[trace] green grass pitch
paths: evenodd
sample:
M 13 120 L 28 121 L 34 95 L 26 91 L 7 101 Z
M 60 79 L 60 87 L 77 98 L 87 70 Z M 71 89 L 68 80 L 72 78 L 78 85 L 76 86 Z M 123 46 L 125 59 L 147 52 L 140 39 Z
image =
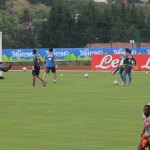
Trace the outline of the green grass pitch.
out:
M 53 77 L 51 73 L 47 77 L 47 84 L 44 88 L 38 79 L 34 88 L 32 86 L 32 79 L 31 72 L 10 72 L 12 71 L 3 74 L 5 78 L 4 80 L 0 80 L 0 150 L 130 150 L 137 149 L 138 146 L 143 125 L 141 117 L 144 105 L 150 102 L 150 74 L 146 74 L 145 72 L 133 72 L 133 85 L 124 87 L 121 84 L 121 80 L 118 74 L 114 76 L 109 72 L 88 72 L 89 76 L 88 78 L 84 78 L 84 72 L 57 72 L 57 83 L 53 84 Z M 120 81 L 118 86 L 113 85 L 114 80 Z M 63 73 L 63 77 L 59 75 Z M 41 71 L 41 76 L 44 74 Z

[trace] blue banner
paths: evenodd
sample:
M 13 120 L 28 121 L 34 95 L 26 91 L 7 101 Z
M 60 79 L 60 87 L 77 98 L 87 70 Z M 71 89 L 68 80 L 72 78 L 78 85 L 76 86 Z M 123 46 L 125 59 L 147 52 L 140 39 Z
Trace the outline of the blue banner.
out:
M 125 52 L 125 48 L 54 48 L 54 54 L 56 59 L 59 60 L 66 60 L 70 61 L 77 60 L 91 60 L 92 54 L 124 54 Z M 2 54 L 2 60 L 5 61 L 32 61 L 32 56 L 33 58 L 32 51 L 34 49 L 3 49 Z M 132 50 L 132 54 L 150 54 L 150 48 L 129 48 Z M 45 55 L 48 51 L 48 49 L 44 48 L 38 49 L 40 48 L 36 49 L 38 54 L 41 56 L 42 60 L 44 60 Z

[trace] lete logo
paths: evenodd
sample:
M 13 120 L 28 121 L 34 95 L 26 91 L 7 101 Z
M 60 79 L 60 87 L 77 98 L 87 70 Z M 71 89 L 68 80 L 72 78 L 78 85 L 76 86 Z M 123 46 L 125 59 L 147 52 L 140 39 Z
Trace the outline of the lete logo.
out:
M 119 64 L 119 59 L 114 59 L 113 61 L 113 57 L 111 55 L 107 55 L 105 56 L 104 56 L 100 63 L 101 64 L 94 66 L 97 68 L 107 69 L 111 67 L 116 68 Z M 120 66 L 123 62 L 123 59 L 120 63 Z
M 149 67 L 150 62 L 150 58 L 149 58 L 146 63 L 147 64 L 140 67 L 143 68 L 150 69 L 150 65 Z

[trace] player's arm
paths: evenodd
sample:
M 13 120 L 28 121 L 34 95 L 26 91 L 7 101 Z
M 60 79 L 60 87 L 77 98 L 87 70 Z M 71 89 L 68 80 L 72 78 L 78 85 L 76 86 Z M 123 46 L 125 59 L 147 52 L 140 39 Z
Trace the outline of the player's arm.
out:
M 11 69 L 12 65 L 12 62 L 10 65 L 6 67 L 2 66 L 1 66 L 0 70 L 4 72 L 6 72 Z
M 132 60 L 133 59 L 135 65 L 136 67 L 136 61 L 133 56 Z
M 135 61 L 134 57 L 132 57 L 132 68 L 136 68 L 135 69 L 137 68 L 136 63 L 136 59 Z
M 44 62 L 45 65 L 46 63 L 46 61 L 47 57 L 45 55 L 44 59 L 43 63 Z
M 145 127 L 144 126 L 142 133 L 141 132 L 141 137 L 144 135 L 145 131 Z
M 124 57 L 124 56 L 125 55 L 121 56 L 119 60 L 121 61 Z

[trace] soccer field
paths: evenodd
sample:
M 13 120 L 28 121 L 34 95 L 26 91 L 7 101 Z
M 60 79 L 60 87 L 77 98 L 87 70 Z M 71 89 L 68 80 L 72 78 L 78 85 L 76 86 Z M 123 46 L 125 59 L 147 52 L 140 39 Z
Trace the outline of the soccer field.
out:
M 138 146 L 143 125 L 141 117 L 144 105 L 150 102 L 150 96 L 149 92 L 150 88 L 150 74 L 146 74 L 145 72 L 133 72 L 133 85 L 124 87 L 121 84 L 121 80 L 118 74 L 114 76 L 109 72 L 88 72 L 89 76 L 88 78 L 84 78 L 84 72 L 57 72 L 57 83 L 53 84 L 53 78 L 52 74 L 47 76 L 47 84 L 44 88 L 38 79 L 34 88 L 32 86 L 32 79 L 31 72 L 15 72 L 11 71 L 4 74 L 5 79 L 0 81 L 0 146 L 0 150 L 130 150 L 137 149 Z M 113 85 L 113 80 L 118 80 L 120 85 L 116 86 Z M 63 73 L 63 77 L 59 75 Z M 41 71 L 41 76 L 44 74 Z

